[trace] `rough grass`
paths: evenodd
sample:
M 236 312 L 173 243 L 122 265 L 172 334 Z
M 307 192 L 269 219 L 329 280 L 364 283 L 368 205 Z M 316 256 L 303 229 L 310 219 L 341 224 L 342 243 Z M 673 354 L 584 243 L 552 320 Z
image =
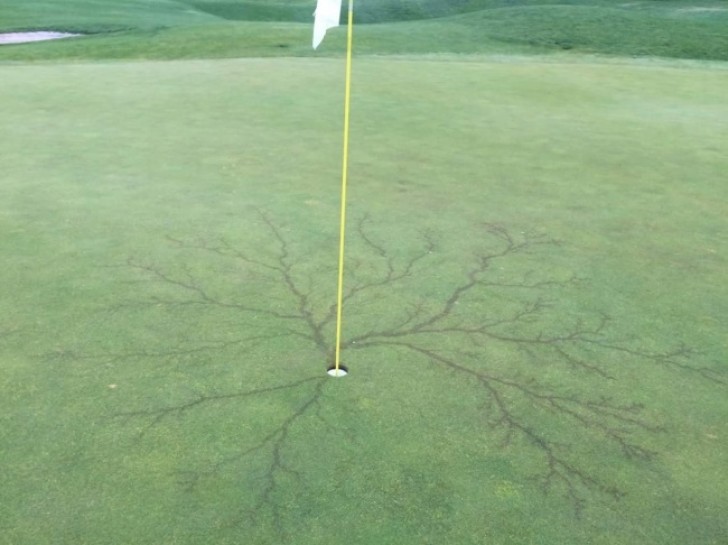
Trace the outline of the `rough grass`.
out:
M 344 358 L 353 373 L 337 382 L 324 376 L 334 331 L 327 317 L 334 295 L 342 69 L 339 59 L 258 59 L 218 61 L 12 65 L 0 67 L 0 113 L 5 121 L 0 208 L 0 305 L 0 435 L 3 471 L 0 504 L 3 543 L 297 543 L 461 543 L 555 543 L 719 545 L 727 529 L 725 346 L 722 339 L 726 302 L 725 184 L 728 71 L 695 63 L 543 61 L 509 59 L 358 59 L 355 70 L 347 286 L 356 289 L 346 305 Z M 543 490 L 552 453 L 558 472 Z M 569 462 L 587 478 L 565 472 Z

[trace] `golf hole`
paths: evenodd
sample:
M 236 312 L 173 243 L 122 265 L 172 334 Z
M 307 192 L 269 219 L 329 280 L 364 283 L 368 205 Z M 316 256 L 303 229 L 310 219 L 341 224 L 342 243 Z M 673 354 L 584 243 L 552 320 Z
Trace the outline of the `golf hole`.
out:
M 334 366 L 332 366 L 327 369 L 327 373 L 329 376 L 338 378 L 346 376 L 348 374 L 348 370 L 345 366 L 339 365 L 338 369 Z

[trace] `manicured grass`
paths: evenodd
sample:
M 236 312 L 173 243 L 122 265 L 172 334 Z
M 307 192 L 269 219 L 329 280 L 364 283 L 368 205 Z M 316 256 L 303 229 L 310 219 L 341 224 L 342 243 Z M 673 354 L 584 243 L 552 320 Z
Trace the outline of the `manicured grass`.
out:
M 537 53 L 566 51 L 604 55 L 655 56 L 728 61 L 728 11 L 721 2 L 667 2 L 654 0 L 634 3 L 617 3 L 605 0 L 563 2 L 540 0 L 455 2 L 427 0 L 406 2 L 384 0 L 362 2 L 356 9 L 356 52 L 361 54 L 488 53 Z M 167 59 L 236 57 L 341 55 L 345 47 L 343 29 L 336 30 L 317 54 L 308 47 L 313 2 L 224 2 L 204 0 L 190 2 L 113 0 L 94 2 L 78 0 L 71 3 L 30 1 L 5 7 L 0 27 L 10 30 L 38 28 L 87 32 L 91 36 L 50 44 L 13 45 L 0 48 L 0 60 L 96 59 L 127 58 Z
M 728 71 L 720 64 L 627 61 L 597 62 L 582 58 L 452 57 L 435 58 L 357 58 L 355 66 L 343 358 L 352 372 L 345 380 L 325 377 L 334 337 L 330 309 L 335 297 L 342 67 L 341 59 L 284 59 L 7 65 L 0 67 L 0 114 L 4 122 L 3 177 L 0 183 L 0 345 L 1 543 L 360 544 L 484 543 L 720 544 L 726 534 L 728 443 L 724 330 L 726 250 L 725 223 Z
M 0 1 L 4 30 L 54 29 L 90 33 L 84 38 L 0 48 L 0 114 L 4 123 L 0 190 L 0 455 L 0 544 L 429 544 L 722 544 L 728 532 L 726 357 L 723 322 L 728 309 L 726 282 L 727 69 L 723 63 L 657 60 L 652 57 L 728 60 L 728 12 L 722 2 L 685 2 L 368 0 L 357 4 L 343 349 L 350 377 L 332 380 L 324 372 L 333 358 L 343 69 L 340 57 L 344 50 L 344 28 L 333 30 L 317 53 L 309 48 L 313 1 L 126 0 Z
M 201 11 L 192 9 L 184 3 L 171 0 L 32 0 L 25 2 L 15 2 L 11 0 L 1 0 L 2 18 L 1 27 L 9 30 L 52 29 L 92 32 L 169 27 L 187 24 L 198 24 L 217 21 L 216 17 Z

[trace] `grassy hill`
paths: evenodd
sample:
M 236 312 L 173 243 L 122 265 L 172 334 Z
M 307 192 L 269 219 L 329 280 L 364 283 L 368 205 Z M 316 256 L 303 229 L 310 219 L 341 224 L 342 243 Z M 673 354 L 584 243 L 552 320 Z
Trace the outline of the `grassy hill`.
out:
M 724 2 L 680 2 L 653 0 L 625 3 L 603 0 L 449 0 L 377 0 L 356 4 L 357 52 L 375 54 L 466 53 L 540 53 L 552 51 L 571 51 L 596 54 L 728 60 L 728 8 Z M 240 2 L 209 0 L 108 0 L 104 2 L 81 0 L 70 2 L 30 0 L 21 4 L 4 0 L 0 4 L 0 30 L 54 29 L 87 33 L 91 36 L 59 43 L 7 46 L 0 48 L 0 60 L 139 58 L 162 59 L 313 55 L 308 42 L 314 1 Z M 344 50 L 343 29 L 335 30 L 317 55 L 339 54 Z

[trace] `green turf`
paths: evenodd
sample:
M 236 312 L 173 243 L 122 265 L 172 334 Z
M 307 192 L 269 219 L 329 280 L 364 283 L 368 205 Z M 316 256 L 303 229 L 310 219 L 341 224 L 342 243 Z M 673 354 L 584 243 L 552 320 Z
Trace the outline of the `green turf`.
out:
M 90 33 L 81 39 L 0 47 L 0 113 L 3 120 L 0 243 L 0 545 L 11 544 L 475 544 L 722 545 L 728 532 L 726 357 L 724 337 L 728 147 L 727 65 L 728 52 L 725 2 L 492 0 L 357 1 L 343 354 L 351 376 L 332 380 L 323 373 L 333 357 L 338 229 L 344 29 L 331 30 L 319 52 L 310 51 L 312 0 L 247 1 L 189 0 L 0 0 L 2 30 L 54 29 Z
M 0 185 L 0 359 L 1 544 L 381 544 L 722 544 L 726 534 L 728 443 L 724 330 L 726 250 L 725 228 L 728 70 L 720 63 L 612 60 L 607 62 L 565 55 L 548 60 L 521 57 L 356 58 L 354 77 L 343 359 L 352 372 L 345 380 L 325 377 L 333 342 L 332 304 L 335 299 L 342 67 L 341 59 L 250 59 L 213 61 L 8 64 L 0 67 L 0 112 L 4 125 L 3 176 Z
M 543 0 L 475 0 L 469 1 L 421 0 L 417 1 L 371 0 L 356 5 L 357 49 L 358 54 L 490 53 L 537 53 L 565 51 L 603 55 L 654 56 L 728 61 L 728 10 L 723 2 L 666 1 L 656 0 L 621 4 L 612 0 L 569 1 Z M 56 29 L 86 33 L 90 35 L 53 44 L 41 43 L 0 47 L 0 60 L 99 59 L 131 58 L 164 59 L 314 55 L 309 46 L 313 1 L 237 2 L 210 0 L 172 1 L 111 0 L 97 1 L 28 0 L 22 3 L 0 0 L 0 30 Z M 336 30 L 316 55 L 340 55 L 345 47 L 343 29 Z

